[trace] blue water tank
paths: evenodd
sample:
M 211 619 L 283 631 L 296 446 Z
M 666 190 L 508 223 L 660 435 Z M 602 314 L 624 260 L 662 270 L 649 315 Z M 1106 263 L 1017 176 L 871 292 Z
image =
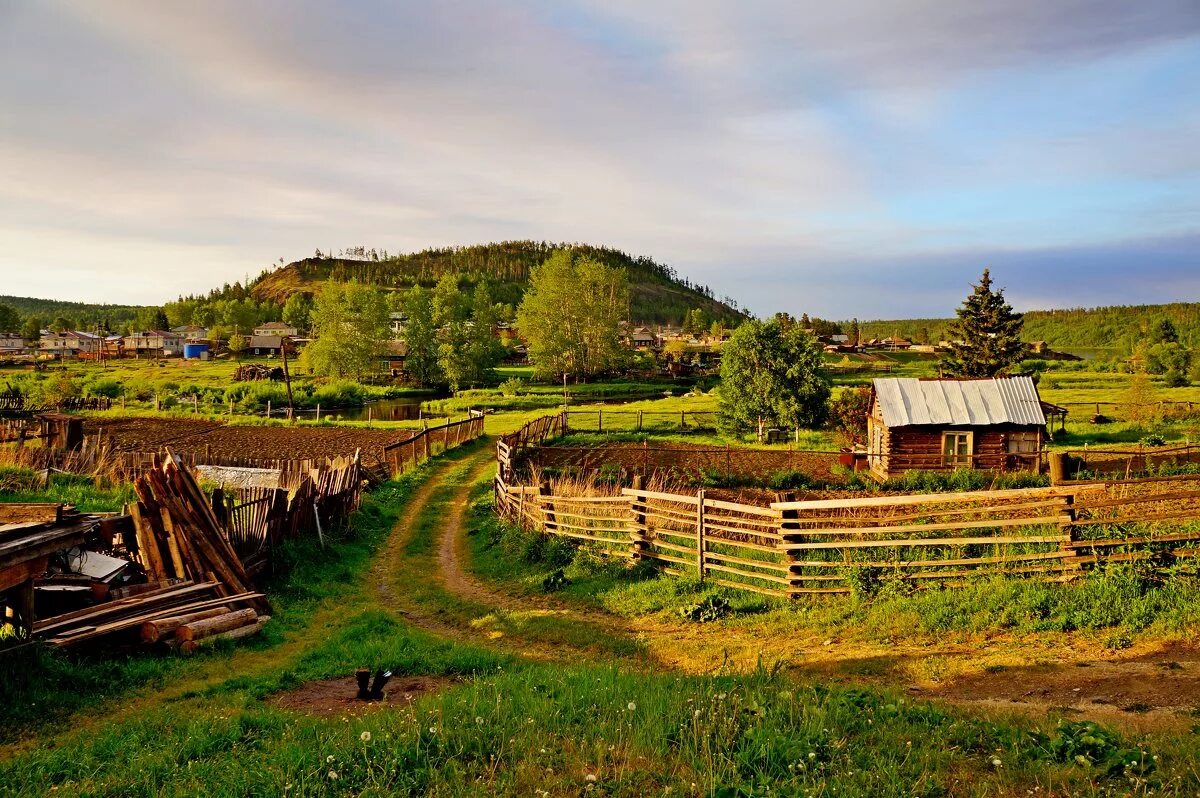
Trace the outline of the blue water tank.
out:
M 205 343 L 186 343 L 183 348 L 184 359 L 200 359 L 204 353 L 208 352 L 209 348 L 209 344 Z

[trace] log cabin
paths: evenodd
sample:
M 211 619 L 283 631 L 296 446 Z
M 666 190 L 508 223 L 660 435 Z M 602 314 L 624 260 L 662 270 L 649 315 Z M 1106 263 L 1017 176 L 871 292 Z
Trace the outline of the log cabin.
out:
M 905 378 L 875 379 L 867 422 L 867 452 L 870 471 L 877 479 L 886 480 L 912 470 L 947 471 L 962 469 L 1039 472 L 1041 464 L 1041 449 L 1046 436 L 1046 414 L 1036 386 L 1029 376 L 980 379 L 923 379 Z

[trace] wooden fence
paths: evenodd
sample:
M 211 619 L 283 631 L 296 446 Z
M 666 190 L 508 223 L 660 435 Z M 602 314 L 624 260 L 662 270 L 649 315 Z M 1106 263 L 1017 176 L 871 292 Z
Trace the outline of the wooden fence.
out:
M 712 430 L 717 428 L 717 413 L 710 411 L 692 411 L 682 410 L 678 412 L 610 410 L 599 408 L 595 410 L 566 410 L 567 426 L 571 431 L 590 432 L 629 432 L 675 430 L 688 431 Z
M 384 461 L 390 476 L 394 478 L 418 465 L 433 456 L 481 437 L 484 433 L 484 415 L 476 411 L 471 411 L 468 418 L 434 427 L 427 427 L 408 439 L 384 447 Z
M 1149 475 L 1165 467 L 1186 466 L 1200 464 L 1200 445 L 1189 444 L 1156 447 L 1140 446 L 1135 449 L 1114 449 L 1092 448 L 1070 450 L 1065 453 L 1069 458 L 1069 472 L 1075 474 L 1082 472 L 1094 474 L 1116 475 L 1127 479 L 1138 476 Z
M 544 444 L 547 440 L 564 434 L 568 428 L 567 414 L 560 413 L 556 415 L 544 416 L 526 424 L 516 431 L 503 436 L 497 441 L 497 460 L 501 475 L 506 479 L 510 478 L 515 458 L 526 449 Z
M 853 584 L 891 578 L 919 585 L 959 585 L 980 574 L 1008 574 L 1067 582 L 1103 563 L 1142 560 L 1163 564 L 1200 555 L 1200 475 L 1103 483 L 1079 483 L 1047 488 L 776 502 L 763 507 L 709 499 L 702 489 L 693 494 L 664 493 L 632 488 L 611 496 L 555 496 L 547 488 L 512 485 L 502 469 L 494 485 L 495 509 L 502 518 L 523 527 L 579 540 L 618 556 L 658 561 L 668 573 L 693 576 L 721 585 L 780 597 L 851 592 Z

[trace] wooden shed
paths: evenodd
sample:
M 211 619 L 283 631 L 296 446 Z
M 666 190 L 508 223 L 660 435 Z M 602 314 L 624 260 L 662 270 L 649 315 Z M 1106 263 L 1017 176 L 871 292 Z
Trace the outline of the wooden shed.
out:
M 867 435 L 868 462 L 872 474 L 879 479 L 889 479 L 911 470 L 948 471 L 964 468 L 1003 471 L 1039 471 L 1042 446 L 1046 436 L 1046 415 L 1035 384 L 1029 376 L 966 380 L 897 378 L 874 380 Z

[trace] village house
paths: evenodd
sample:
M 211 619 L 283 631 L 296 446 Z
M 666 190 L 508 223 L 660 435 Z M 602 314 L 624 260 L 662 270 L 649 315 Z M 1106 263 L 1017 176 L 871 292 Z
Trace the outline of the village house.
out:
M 79 331 L 68 330 L 59 332 L 43 331 L 39 339 L 39 352 L 61 358 L 68 358 L 79 357 L 84 355 L 93 356 L 103 348 L 103 337 L 91 333 Z
M 283 338 L 278 335 L 262 335 L 256 334 L 248 337 L 247 342 L 247 353 L 258 356 L 269 356 L 276 357 L 280 355 L 283 347 Z
M 28 351 L 28 347 L 23 337 L 18 334 L 12 333 L 4 333 L 0 335 L 0 355 L 14 355 L 23 354 Z
M 407 322 L 407 315 L 401 312 L 391 312 L 389 315 L 389 328 L 394 338 L 398 338 L 402 336 L 405 331 Z
M 656 347 L 658 343 L 656 335 L 644 326 L 634 329 L 629 338 L 631 346 L 636 349 L 652 349 Z
M 262 324 L 254 329 L 253 334 L 256 337 L 266 337 L 270 336 L 279 337 L 294 337 L 299 335 L 299 330 L 295 327 L 280 321 L 275 321 Z
M 185 325 L 172 328 L 171 332 L 181 335 L 185 341 L 203 341 L 208 339 L 208 330 L 204 327 L 196 325 Z
M 179 333 L 173 331 L 155 330 L 143 330 L 124 337 L 124 350 L 126 354 L 133 356 L 169 357 L 181 355 L 185 338 Z
M 1047 424 L 1046 409 L 1062 410 L 1042 403 L 1035 384 L 1029 376 L 968 380 L 896 378 L 874 380 L 867 430 L 867 457 L 871 474 L 880 479 L 892 478 L 911 470 L 948 471 L 959 469 L 978 469 L 1002 471 L 1039 471 Z

